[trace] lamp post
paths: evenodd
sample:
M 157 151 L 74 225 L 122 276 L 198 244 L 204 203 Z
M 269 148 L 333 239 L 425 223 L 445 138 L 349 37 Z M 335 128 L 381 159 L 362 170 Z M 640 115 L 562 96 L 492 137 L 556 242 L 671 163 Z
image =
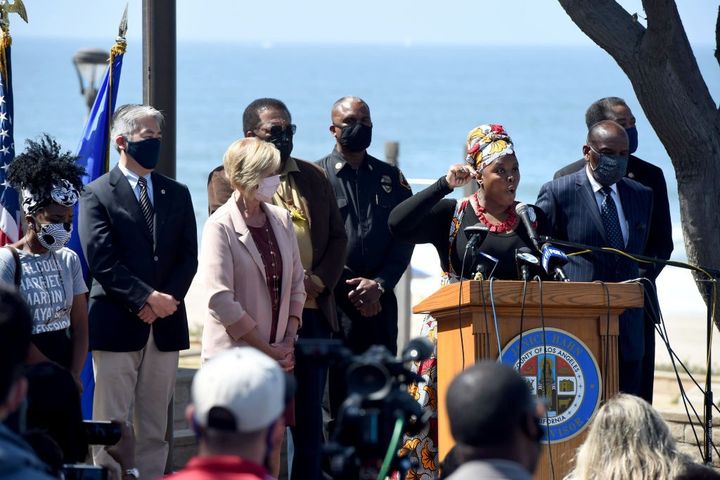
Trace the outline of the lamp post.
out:
M 82 49 L 77 51 L 73 57 L 73 63 L 76 69 L 80 85 L 81 94 L 85 97 L 86 105 L 89 112 L 92 108 L 97 92 L 97 81 L 101 76 L 108 64 L 109 54 L 107 51 L 100 49 Z

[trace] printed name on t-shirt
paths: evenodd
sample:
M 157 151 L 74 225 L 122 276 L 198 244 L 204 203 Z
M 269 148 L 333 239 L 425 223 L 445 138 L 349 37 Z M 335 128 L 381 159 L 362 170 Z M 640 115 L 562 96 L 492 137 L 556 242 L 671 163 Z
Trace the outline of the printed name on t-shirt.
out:
M 21 280 L 21 289 L 24 293 L 26 301 L 31 307 L 33 314 L 33 334 L 51 331 L 55 331 L 69 326 L 68 308 L 66 304 L 66 294 L 59 264 L 55 259 L 24 258 L 22 263 L 23 273 Z

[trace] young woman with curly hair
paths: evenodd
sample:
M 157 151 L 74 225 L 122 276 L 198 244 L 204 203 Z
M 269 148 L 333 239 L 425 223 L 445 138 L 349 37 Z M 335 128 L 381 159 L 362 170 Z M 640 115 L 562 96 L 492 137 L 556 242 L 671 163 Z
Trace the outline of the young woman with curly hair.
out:
M 88 340 L 86 288 L 78 255 L 65 246 L 72 233 L 73 206 L 77 203 L 82 184 L 83 169 L 75 163 L 75 157 L 68 152 L 62 152 L 60 146 L 49 135 L 44 134 L 36 141 L 28 140 L 26 150 L 15 158 L 7 170 L 7 181 L 21 192 L 23 209 L 27 226 L 25 236 L 7 248 L 0 249 L 0 280 L 17 286 L 29 305 L 33 316 L 32 340 L 27 363 L 51 361 L 61 365 L 70 371 L 79 387 L 81 386 L 80 376 L 88 350 Z

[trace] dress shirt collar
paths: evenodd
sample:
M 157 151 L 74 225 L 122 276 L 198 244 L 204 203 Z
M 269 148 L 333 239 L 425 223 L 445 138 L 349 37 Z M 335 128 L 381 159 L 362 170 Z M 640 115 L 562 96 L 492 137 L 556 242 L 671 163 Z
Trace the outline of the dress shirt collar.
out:
M 135 190 L 137 186 L 139 175 L 134 172 L 130 170 L 125 166 L 118 162 L 118 167 L 127 179 L 132 189 Z M 146 180 L 151 189 L 152 184 L 152 180 L 151 173 L 149 173 L 143 176 Z
M 332 167 L 337 174 L 344 169 L 352 169 L 352 168 L 345 159 L 344 160 L 340 153 L 336 147 L 330 155 L 331 159 Z M 360 165 L 359 169 L 367 169 L 372 171 L 372 165 L 369 164 L 367 151 L 364 156 L 363 161 Z

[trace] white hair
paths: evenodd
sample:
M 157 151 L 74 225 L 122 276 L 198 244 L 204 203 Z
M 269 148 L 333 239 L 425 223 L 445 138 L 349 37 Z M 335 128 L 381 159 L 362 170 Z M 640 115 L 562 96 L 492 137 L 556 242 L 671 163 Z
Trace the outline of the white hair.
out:
M 138 132 L 140 128 L 138 124 L 140 119 L 151 117 L 156 121 L 158 128 L 162 128 L 164 121 L 164 116 L 160 111 L 149 105 L 131 104 L 126 104 L 116 109 L 113 119 L 110 138 L 114 139 L 121 136 L 127 139 L 130 135 Z M 114 147 L 119 151 L 118 144 Z

